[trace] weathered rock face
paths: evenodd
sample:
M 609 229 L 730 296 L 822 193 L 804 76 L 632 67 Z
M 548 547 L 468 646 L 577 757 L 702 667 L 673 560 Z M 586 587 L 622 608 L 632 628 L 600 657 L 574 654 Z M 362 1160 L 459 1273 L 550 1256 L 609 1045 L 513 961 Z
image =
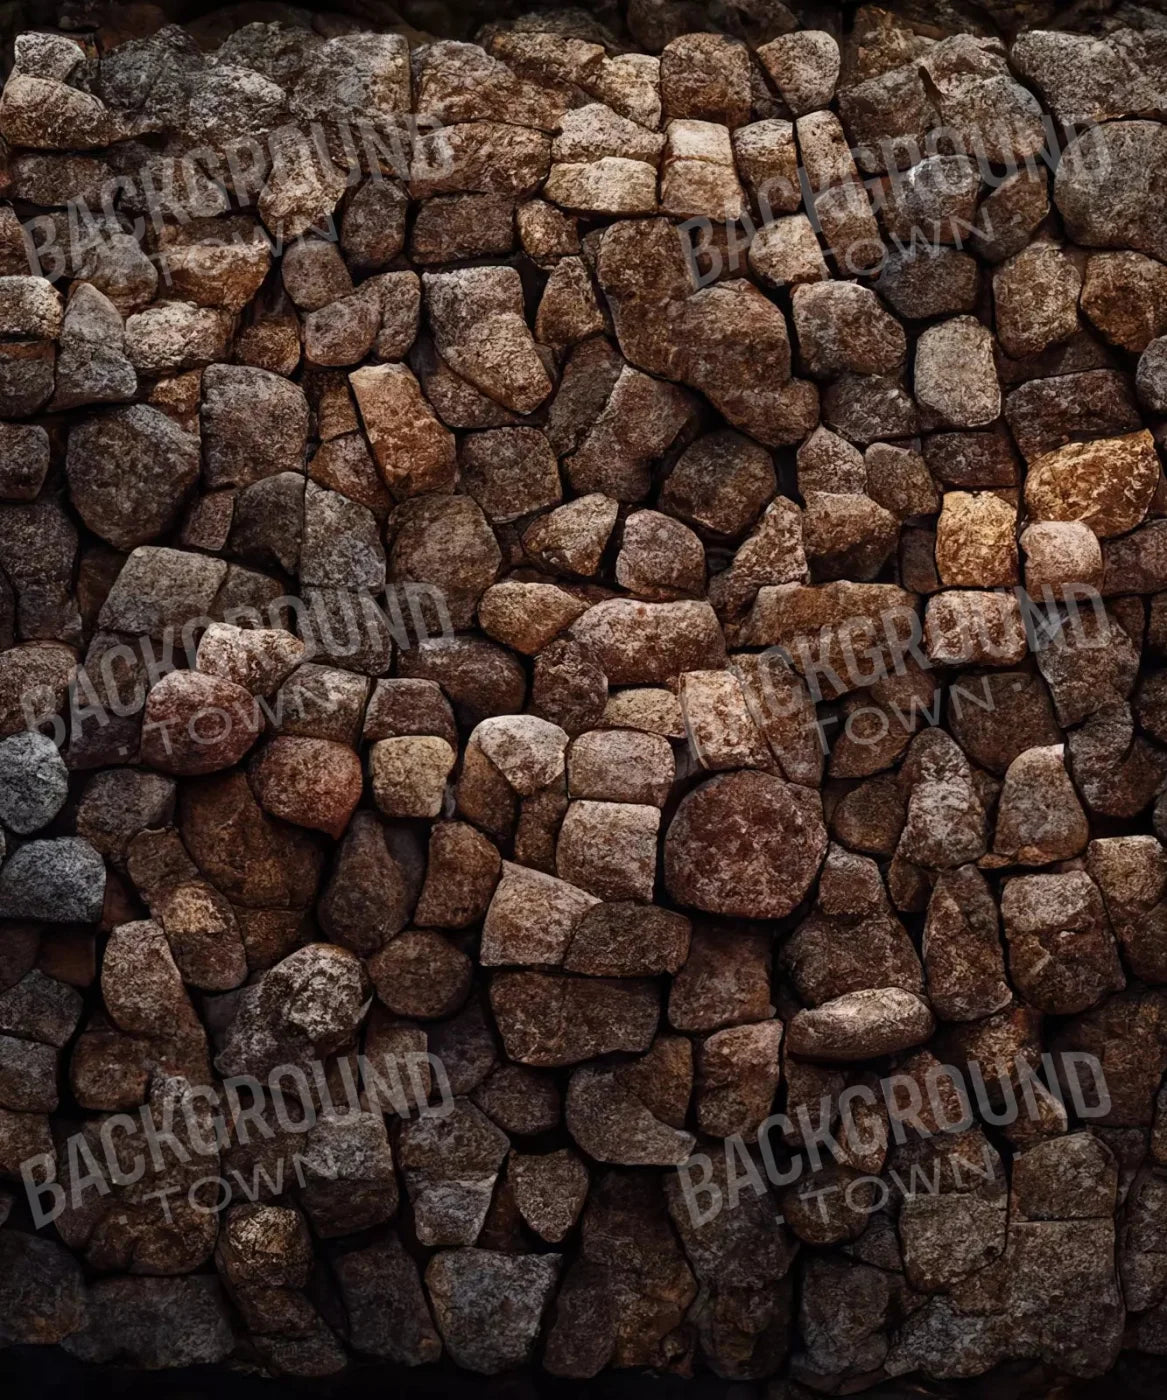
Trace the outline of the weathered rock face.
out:
M 780 1400 L 882 1389 L 1106 1379 L 1110 1367 L 1146 1390 L 1167 1335 L 1167 491 L 1160 462 L 1167 437 L 1167 51 L 1155 5 L 787 6 L 776 0 L 617 0 L 576 10 L 461 2 L 326 16 L 294 8 L 72 6 L 13 38 L 0 112 L 0 1343 L 40 1381 L 31 1347 L 59 1345 L 81 1365 L 226 1368 L 310 1385 L 370 1359 L 495 1376 L 513 1389 L 631 1369 L 702 1394 L 712 1378 Z
M 790 912 L 802 899 L 816 875 L 827 845 L 819 800 L 807 790 L 762 773 L 743 772 L 716 777 L 689 794 L 678 809 L 665 839 L 665 881 L 675 900 L 706 912 L 744 918 L 779 918 Z

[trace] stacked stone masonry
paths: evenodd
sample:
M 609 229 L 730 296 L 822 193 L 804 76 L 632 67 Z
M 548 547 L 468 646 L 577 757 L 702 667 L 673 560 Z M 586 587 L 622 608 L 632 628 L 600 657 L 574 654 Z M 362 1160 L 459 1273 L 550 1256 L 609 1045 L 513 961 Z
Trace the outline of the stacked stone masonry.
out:
M 746 1383 L 775 1400 L 1003 1374 L 1053 1388 L 1167 1356 L 1167 626 L 1167 23 L 1155 4 L 984 3 L 787 8 L 780 0 L 630 0 L 585 11 L 491 12 L 441 33 L 442 5 L 341 12 L 241 6 L 188 19 L 154 6 L 77 6 L 14 41 L 0 124 L 0 1345 L 60 1347 L 79 1362 L 156 1369 L 208 1364 L 310 1379 L 373 1363 L 585 1379 L 629 1368 Z M 957 1130 L 927 1106 L 943 1066 L 975 1067 L 989 1089 Z M 1073 1057 L 1101 1062 L 1105 1105 L 1068 1092 Z M 925 1107 L 907 1120 L 878 1088 L 893 1074 Z

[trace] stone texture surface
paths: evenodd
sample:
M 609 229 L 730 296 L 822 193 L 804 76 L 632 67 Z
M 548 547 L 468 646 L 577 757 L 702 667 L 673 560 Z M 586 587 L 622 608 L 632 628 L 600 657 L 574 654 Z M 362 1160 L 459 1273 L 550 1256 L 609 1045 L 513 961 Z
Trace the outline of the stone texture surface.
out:
M 488 1374 L 509 1394 L 558 1378 L 798 1399 L 812 1394 L 1160 1390 L 1167 1343 L 1167 1098 L 1167 493 L 1161 467 L 1167 409 L 1167 53 L 1154 4 L 787 5 L 775 0 L 622 0 L 574 9 L 455 0 L 397 7 L 71 5 L 18 14 L 0 106 L 0 1333 L 21 1385 L 49 1345 L 69 1367 L 228 1369 L 296 1391 L 359 1385 L 366 1362 Z M 98 1191 L 112 1143 L 124 1165 L 148 1122 L 163 1150 Z M 34 1201 L 63 1208 L 39 1229 Z

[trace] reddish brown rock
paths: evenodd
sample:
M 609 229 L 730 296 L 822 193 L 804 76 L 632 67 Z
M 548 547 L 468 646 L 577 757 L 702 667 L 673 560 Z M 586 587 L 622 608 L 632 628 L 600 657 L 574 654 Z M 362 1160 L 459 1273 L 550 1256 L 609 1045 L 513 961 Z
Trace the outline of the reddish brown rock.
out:
M 659 1017 L 658 995 L 652 983 L 638 980 L 608 980 L 558 976 L 536 972 L 504 971 L 495 975 L 490 988 L 490 1002 L 509 1057 L 519 1062 L 537 1067 L 553 1067 L 576 1063 L 618 1050 L 641 1051 L 650 1044 Z
M 669 826 L 665 842 L 665 882 L 673 898 L 711 913 L 750 918 L 781 918 L 805 896 L 827 849 L 819 799 L 805 789 L 764 774 L 744 772 L 715 777 L 685 798 Z
M 540 1156 L 512 1153 L 507 1163 L 507 1176 L 513 1187 L 518 1207 L 526 1223 L 542 1238 L 551 1243 L 560 1243 L 571 1229 L 584 1205 L 589 1181 L 587 1169 L 579 1157 L 568 1149 Z
M 1088 443 L 1070 444 L 1033 461 L 1027 476 L 1025 498 L 1028 512 L 1034 520 L 1082 521 L 1101 537 L 1125 533 L 1143 520 L 1159 477 L 1159 464 L 1150 435 L 1145 432 Z
M 390 940 L 368 961 L 368 972 L 381 1002 L 394 1014 L 424 1020 L 446 1017 L 456 1012 L 465 1000 L 470 988 L 472 968 L 468 957 L 439 934 L 426 931 L 407 931 Z
M 358 369 L 349 377 L 372 453 L 385 484 L 393 495 L 403 497 L 450 486 L 453 481 L 457 464 L 453 436 L 443 427 L 421 392 L 416 378 L 405 365 L 389 364 Z
M 974 866 L 967 865 L 940 874 L 929 900 L 922 949 L 928 996 L 937 1015 L 944 1020 L 967 1021 L 990 1015 L 1008 1005 L 1013 993 L 1005 979 L 997 906 L 984 878 Z
M 351 748 L 325 739 L 280 737 L 271 741 L 253 762 L 249 779 L 261 805 L 274 816 L 299 825 L 323 831 L 336 839 L 342 835 L 361 796 L 363 783 L 359 758 Z
M 753 1025 L 737 1026 L 716 1032 L 703 1042 L 698 1059 L 696 1094 L 697 1120 L 702 1132 L 719 1137 L 742 1135 L 748 1142 L 756 1137 L 759 1125 L 768 1117 L 779 1079 L 779 1050 L 782 1034 L 782 1023 L 772 1020 Z
M 1010 971 L 1022 997 L 1037 1008 L 1057 1015 L 1082 1011 L 1096 1004 L 1106 992 L 1122 990 L 1125 981 L 1099 889 L 1083 870 L 1063 874 L 1024 876 L 1007 882 L 1002 893 L 1002 917 L 1009 949 Z
M 650 902 L 654 892 L 660 812 L 655 806 L 619 802 L 572 800 L 564 817 L 556 847 L 556 867 L 560 876 L 606 900 L 638 899 Z
M 500 857 L 497 849 L 491 841 L 466 823 L 444 822 L 435 825 L 430 834 L 425 882 L 415 910 L 415 920 L 420 926 L 459 930 L 476 922 L 487 912 L 500 872 Z
M 252 747 L 263 725 L 252 694 L 233 682 L 199 672 L 174 671 L 153 687 L 147 697 L 142 736 L 142 757 L 148 764 L 165 772 L 189 776 L 207 774 L 232 766 Z
M 919 1044 L 931 1036 L 935 1023 L 927 1003 L 917 996 L 896 987 L 852 992 L 815 1009 L 798 1012 L 788 1026 L 788 1047 L 792 1053 L 811 1059 L 833 1061 L 864 1060 Z
M 936 536 L 936 564 L 941 583 L 951 586 L 999 587 L 1016 584 L 1019 580 L 1016 534 L 1017 513 L 1015 501 L 1007 493 L 947 491 L 944 495 Z

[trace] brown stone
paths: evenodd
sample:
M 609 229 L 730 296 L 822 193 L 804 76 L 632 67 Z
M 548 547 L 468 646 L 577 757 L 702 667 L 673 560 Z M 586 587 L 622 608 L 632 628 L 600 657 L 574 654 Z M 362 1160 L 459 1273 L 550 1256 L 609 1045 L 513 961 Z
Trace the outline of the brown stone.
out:
M 249 779 L 262 806 L 274 816 L 299 825 L 323 831 L 334 838 L 341 837 L 362 794 L 363 783 L 359 757 L 350 747 L 325 739 L 292 737 L 276 737 L 254 758 Z

